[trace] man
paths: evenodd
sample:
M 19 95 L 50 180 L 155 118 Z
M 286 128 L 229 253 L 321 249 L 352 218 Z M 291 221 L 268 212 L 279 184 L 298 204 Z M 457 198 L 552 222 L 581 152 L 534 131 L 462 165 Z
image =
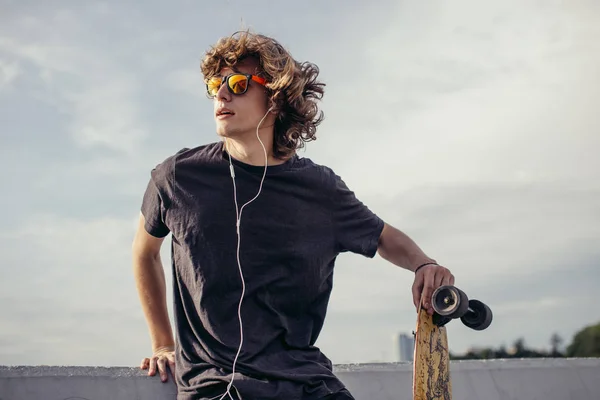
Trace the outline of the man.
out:
M 213 97 L 215 122 L 220 141 L 177 152 L 154 168 L 142 204 L 139 225 L 133 247 L 134 276 L 150 332 L 153 355 L 143 360 L 141 367 L 165 381 L 170 368 L 178 388 L 178 399 L 354 399 L 332 372 L 332 363 L 314 344 L 322 328 L 332 287 L 334 263 L 339 253 L 348 251 L 372 258 L 377 253 L 390 262 L 415 273 L 412 295 L 416 307 L 421 301 L 432 312 L 427 300 L 438 286 L 455 282 L 450 271 L 425 255 L 409 237 L 383 221 L 358 200 L 334 171 L 297 155 L 296 150 L 315 137 L 316 128 L 323 118 L 315 103 L 323 94 L 323 85 L 317 81 L 318 69 L 311 63 L 297 63 L 277 41 L 261 35 L 243 33 L 220 40 L 206 55 L 202 67 L 209 97 Z M 159 253 L 163 238 L 172 232 L 172 243 L 175 337 L 170 326 L 166 304 L 164 272 Z

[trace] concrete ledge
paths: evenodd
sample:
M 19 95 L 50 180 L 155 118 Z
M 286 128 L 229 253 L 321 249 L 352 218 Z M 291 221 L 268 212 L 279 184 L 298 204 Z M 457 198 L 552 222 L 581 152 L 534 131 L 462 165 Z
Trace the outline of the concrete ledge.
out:
M 453 398 L 463 400 L 531 400 L 600 399 L 600 358 L 584 359 L 522 359 L 474 361 L 454 361 L 451 365 L 453 384 Z M 0 400 L 152 400 L 175 399 L 175 387 L 172 380 L 163 384 L 158 377 L 149 377 L 138 368 L 112 367 L 0 366 Z M 381 400 L 412 400 L 412 363 L 390 363 L 386 364 L 362 364 L 336 365 L 335 370 L 340 379 L 345 382 L 357 400 L 370 400 L 374 398 Z

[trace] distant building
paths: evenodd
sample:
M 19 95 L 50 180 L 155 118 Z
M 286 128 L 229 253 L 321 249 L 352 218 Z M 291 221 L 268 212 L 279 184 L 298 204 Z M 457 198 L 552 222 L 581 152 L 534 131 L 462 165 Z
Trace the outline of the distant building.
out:
M 402 333 L 397 335 L 395 339 L 396 354 L 398 355 L 398 362 L 412 362 L 414 355 L 414 336 L 411 334 L 406 334 Z

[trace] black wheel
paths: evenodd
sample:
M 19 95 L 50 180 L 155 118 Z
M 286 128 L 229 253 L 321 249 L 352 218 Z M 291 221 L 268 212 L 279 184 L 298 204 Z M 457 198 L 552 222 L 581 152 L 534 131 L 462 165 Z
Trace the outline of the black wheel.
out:
M 464 325 L 472 329 L 480 331 L 485 329 L 490 326 L 493 316 L 491 309 L 485 304 L 480 301 L 472 299 L 474 300 L 469 300 L 469 310 L 460 318 Z
M 453 286 L 442 286 L 435 290 L 432 296 L 432 304 L 435 312 L 440 315 L 449 318 L 460 318 L 468 311 L 469 303 L 467 295 L 459 289 Z

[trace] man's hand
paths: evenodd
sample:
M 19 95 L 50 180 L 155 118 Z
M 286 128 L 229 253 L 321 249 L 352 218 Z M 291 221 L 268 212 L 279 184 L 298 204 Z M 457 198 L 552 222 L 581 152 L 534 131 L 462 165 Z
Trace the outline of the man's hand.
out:
M 419 306 L 423 302 L 423 307 L 431 315 L 433 315 L 433 308 L 431 302 L 431 298 L 435 290 L 439 287 L 445 285 L 454 285 L 454 277 L 448 269 L 442 266 L 436 265 L 427 265 L 420 268 L 416 273 L 412 288 L 413 302 L 418 312 Z
M 142 360 L 140 368 L 144 370 L 148 369 L 148 375 L 153 376 L 156 374 L 157 368 L 162 382 L 166 382 L 168 379 L 168 374 L 167 365 L 174 379 L 175 377 L 175 359 L 173 347 L 164 347 L 156 350 L 151 358 L 145 358 Z

